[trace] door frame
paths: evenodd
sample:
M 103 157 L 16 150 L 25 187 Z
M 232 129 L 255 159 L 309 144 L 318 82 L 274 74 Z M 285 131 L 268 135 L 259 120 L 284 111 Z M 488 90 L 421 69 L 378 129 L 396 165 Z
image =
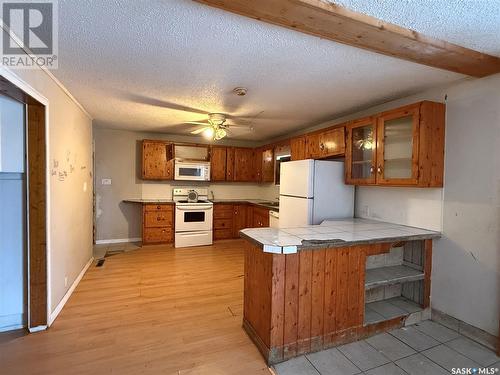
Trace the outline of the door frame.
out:
M 26 215 L 27 229 L 26 234 L 27 242 L 26 246 L 27 270 L 27 327 L 30 332 L 34 332 L 46 329 L 49 325 L 51 292 L 50 283 L 50 204 L 49 147 L 49 100 L 9 69 L 0 66 L 0 88 L 2 93 L 26 105 L 25 111 L 26 152 Z

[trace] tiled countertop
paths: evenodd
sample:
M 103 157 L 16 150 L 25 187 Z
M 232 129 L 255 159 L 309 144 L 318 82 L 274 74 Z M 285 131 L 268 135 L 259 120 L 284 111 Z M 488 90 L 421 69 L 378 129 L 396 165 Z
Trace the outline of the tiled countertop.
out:
M 341 247 L 377 243 L 439 238 L 441 233 L 424 229 L 366 219 L 352 218 L 353 219 L 327 220 L 319 225 L 312 225 L 295 228 L 256 228 L 244 229 L 240 231 L 241 237 L 245 238 L 262 247 L 264 252 L 289 254 L 305 249 Z
M 264 203 L 270 202 L 269 200 L 247 199 L 217 199 L 213 200 L 209 200 L 215 204 L 220 203 L 225 203 L 229 204 L 233 203 L 248 203 L 264 207 L 271 210 L 279 211 L 279 207 L 275 206 L 271 206 Z M 174 201 L 171 199 L 146 199 L 139 198 L 135 199 L 126 199 L 122 201 L 130 203 L 151 204 L 174 204 Z
M 134 203 L 149 204 L 147 203 L 154 204 L 174 204 L 174 201 L 171 199 L 143 199 L 140 198 L 136 199 L 126 199 L 122 201 L 130 203 Z

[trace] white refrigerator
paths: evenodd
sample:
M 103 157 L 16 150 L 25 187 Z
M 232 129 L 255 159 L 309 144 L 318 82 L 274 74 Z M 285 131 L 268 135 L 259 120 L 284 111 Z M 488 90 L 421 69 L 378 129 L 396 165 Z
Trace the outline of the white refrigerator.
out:
M 337 161 L 301 160 L 281 163 L 280 182 L 279 227 L 284 228 L 298 227 L 313 224 L 320 224 L 324 219 L 353 217 L 354 209 L 354 187 L 344 183 L 344 163 Z

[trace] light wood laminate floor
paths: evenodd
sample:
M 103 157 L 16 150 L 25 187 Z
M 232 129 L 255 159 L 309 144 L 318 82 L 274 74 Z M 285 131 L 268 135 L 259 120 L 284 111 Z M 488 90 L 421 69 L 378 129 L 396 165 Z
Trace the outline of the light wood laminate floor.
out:
M 87 272 L 57 319 L 48 331 L 26 335 L 14 333 L 0 335 L 0 374 L 7 374 L 211 374 L 271 374 L 261 356 L 241 327 L 243 295 L 243 240 L 230 240 L 208 247 L 174 249 L 170 246 L 147 247 L 107 258 L 102 268 L 95 267 L 95 262 Z

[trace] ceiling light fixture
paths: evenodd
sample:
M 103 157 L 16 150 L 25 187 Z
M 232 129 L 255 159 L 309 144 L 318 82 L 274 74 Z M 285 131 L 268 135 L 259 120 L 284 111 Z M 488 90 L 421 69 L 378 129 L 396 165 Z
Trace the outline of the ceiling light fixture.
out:
M 208 139 L 214 139 L 214 137 L 215 131 L 213 127 L 207 127 L 203 132 L 203 136 Z
M 246 95 L 248 90 L 246 88 L 242 87 L 237 87 L 233 89 L 233 91 L 236 95 L 240 96 L 244 96 Z

